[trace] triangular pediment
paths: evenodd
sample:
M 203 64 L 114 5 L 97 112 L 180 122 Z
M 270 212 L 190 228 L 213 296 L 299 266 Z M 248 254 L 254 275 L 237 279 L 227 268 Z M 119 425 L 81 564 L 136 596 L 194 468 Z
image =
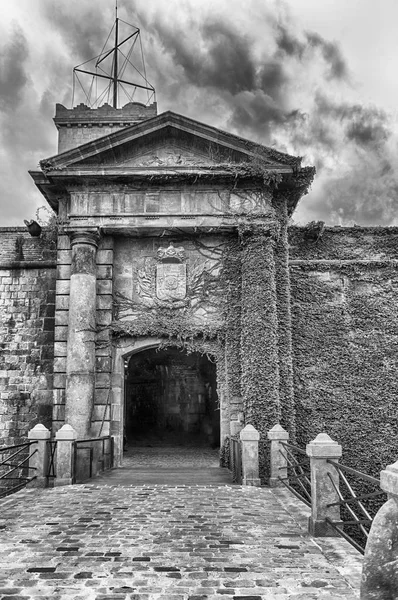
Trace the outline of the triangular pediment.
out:
M 247 162 L 258 156 L 268 169 L 298 167 L 300 163 L 299 158 L 278 152 L 270 148 L 249 141 L 172 112 L 167 112 L 142 122 L 132 125 L 52 157 L 39 163 L 47 171 L 91 168 L 112 169 L 116 168 L 131 169 L 146 169 L 176 167 L 197 167 Z

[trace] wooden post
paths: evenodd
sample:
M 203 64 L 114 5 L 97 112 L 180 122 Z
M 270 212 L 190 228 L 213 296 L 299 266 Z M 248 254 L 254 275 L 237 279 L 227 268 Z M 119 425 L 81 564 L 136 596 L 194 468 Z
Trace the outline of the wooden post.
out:
M 289 441 L 289 433 L 283 429 L 282 425 L 278 424 L 268 431 L 267 436 L 271 443 L 270 446 L 270 470 L 269 487 L 279 487 L 284 485 L 280 480 L 280 478 L 287 479 L 287 460 L 286 456 L 287 454 L 281 443 Z
M 259 487 L 261 484 L 259 477 L 259 458 L 258 445 L 260 435 L 252 425 L 246 425 L 239 434 L 242 446 L 242 466 L 243 476 L 242 485 L 255 486 Z
M 327 459 L 332 459 L 336 461 L 341 457 L 342 452 L 342 448 L 337 442 L 332 440 L 326 433 L 320 433 L 315 439 L 306 446 L 306 453 L 310 458 L 311 480 L 311 515 L 309 519 L 309 533 L 316 537 L 335 537 L 339 535 L 325 520 L 327 517 L 334 521 L 340 521 L 340 505 L 328 506 L 330 504 L 340 500 L 331 479 L 338 489 L 339 483 L 339 476 L 338 472 L 333 465 L 327 462 Z

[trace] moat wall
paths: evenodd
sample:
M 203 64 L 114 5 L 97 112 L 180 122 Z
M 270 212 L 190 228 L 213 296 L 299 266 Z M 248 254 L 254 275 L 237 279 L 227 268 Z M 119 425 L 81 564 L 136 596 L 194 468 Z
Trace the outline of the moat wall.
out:
M 322 430 L 343 445 L 343 462 L 375 475 L 386 465 L 396 460 L 395 440 L 398 433 L 396 398 L 398 390 L 398 301 L 398 228 L 327 228 L 318 241 L 307 240 L 305 228 L 294 227 L 289 230 L 295 402 L 297 442 L 302 446 Z M 63 359 L 68 315 L 67 306 L 69 255 L 67 238 L 62 238 L 58 252 L 57 331 L 54 345 L 54 311 L 56 276 L 55 249 L 42 238 L 31 238 L 24 228 L 1 228 L 0 237 L 0 445 L 19 442 L 31 427 L 40 421 L 50 428 L 53 412 L 55 430 L 62 424 Z M 113 281 L 120 292 L 137 289 L 135 270 L 124 279 L 119 258 L 112 273 L 113 258 L 109 240 L 101 243 L 98 256 L 98 320 L 106 327 L 111 318 Z M 110 348 L 106 345 L 97 348 L 97 404 L 95 420 L 102 423 L 108 393 L 111 367 Z M 148 242 L 121 241 L 116 244 L 116 256 L 128 253 L 136 246 L 142 247 L 142 261 L 146 255 L 144 247 Z M 107 432 L 108 410 L 103 430 Z M 109 334 L 104 329 L 99 337 Z
M 297 436 L 300 445 L 307 443 L 321 431 L 325 431 L 343 446 L 342 462 L 378 477 L 380 470 L 397 459 L 396 440 L 398 433 L 397 406 L 398 382 L 398 228 L 336 228 L 326 228 L 318 242 L 310 242 L 305 239 L 305 229 L 293 227 L 290 231 L 290 257 L 295 399 Z

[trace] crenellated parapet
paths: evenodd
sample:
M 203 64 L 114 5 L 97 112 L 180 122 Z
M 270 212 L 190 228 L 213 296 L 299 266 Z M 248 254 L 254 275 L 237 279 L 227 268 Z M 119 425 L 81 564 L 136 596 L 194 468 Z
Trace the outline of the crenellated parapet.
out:
M 144 121 L 157 115 L 157 106 L 156 101 L 148 106 L 138 102 L 131 102 L 120 108 L 114 108 L 106 103 L 98 108 L 91 108 L 84 104 L 80 104 L 70 110 L 61 104 L 56 103 L 56 113 L 54 118 L 54 122 L 59 132 L 58 152 L 61 153 L 98 138 L 112 133 L 122 128 Z

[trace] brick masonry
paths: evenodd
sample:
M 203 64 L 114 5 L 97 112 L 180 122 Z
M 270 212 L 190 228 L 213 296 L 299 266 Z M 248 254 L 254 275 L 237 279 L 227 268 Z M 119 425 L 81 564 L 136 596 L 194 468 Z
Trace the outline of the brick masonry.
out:
M 55 259 L 52 246 L 47 244 L 44 239 L 32 239 L 24 228 L 1 228 L 0 233 L 0 432 L 1 445 L 17 443 L 26 437 L 28 430 L 39 422 L 51 427 L 53 375 L 55 286 L 55 263 L 51 267 L 51 259 Z

